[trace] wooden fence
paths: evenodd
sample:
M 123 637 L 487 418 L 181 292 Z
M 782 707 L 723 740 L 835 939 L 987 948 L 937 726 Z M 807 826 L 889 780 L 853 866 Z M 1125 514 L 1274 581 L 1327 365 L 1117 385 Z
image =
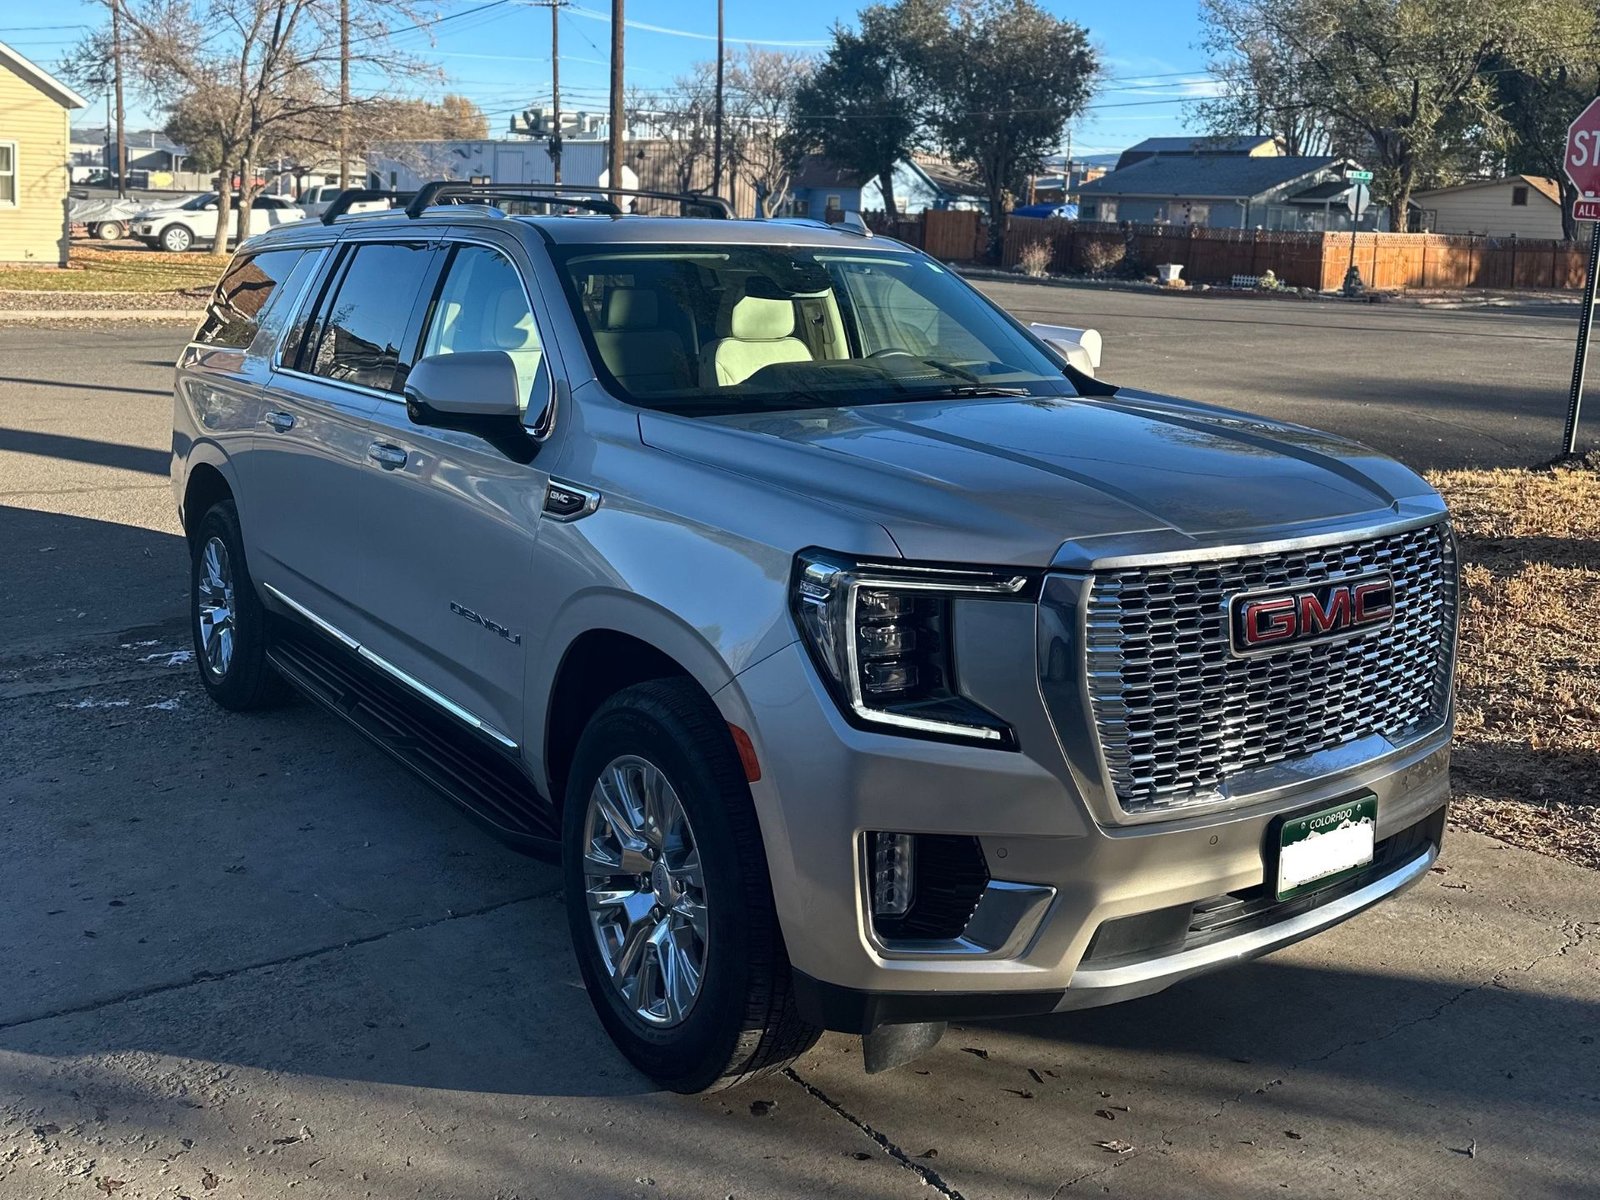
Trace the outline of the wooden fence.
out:
M 1157 264 L 1182 263 L 1184 280 L 1193 283 L 1229 284 L 1235 276 L 1259 277 L 1270 269 L 1285 285 L 1331 291 L 1341 286 L 1352 258 L 1352 236 L 1348 233 L 1216 229 L 1190 226 L 1111 224 L 1012 217 L 1007 225 L 1002 264 L 1015 267 L 1024 246 L 1044 241 L 1050 248 L 1049 271 L 1062 274 L 1114 271 L 1131 254 L 1143 272 L 1152 275 Z M 1418 288 L 1579 289 L 1584 285 L 1586 245 L 1559 241 L 1429 234 L 1358 233 L 1354 236 L 1353 259 L 1366 286 L 1382 290 Z M 975 211 L 927 211 L 920 218 L 873 222 L 879 232 L 916 244 L 934 256 L 950 262 L 981 262 L 987 251 L 987 222 Z
M 1365 286 L 1381 290 L 1420 288 L 1582 288 L 1587 250 L 1581 244 L 1556 241 L 1429 234 L 1307 232 L 1216 229 L 1198 227 L 1106 224 L 1015 218 L 1008 222 L 1003 263 L 1014 266 L 1024 246 L 1044 240 L 1051 246 L 1051 270 L 1069 273 L 1125 258 L 1130 252 L 1144 271 L 1152 273 L 1157 264 L 1181 263 L 1185 281 L 1228 284 L 1236 276 L 1259 276 L 1270 270 L 1288 286 L 1329 290 L 1339 288 L 1352 261 L 1360 270 Z

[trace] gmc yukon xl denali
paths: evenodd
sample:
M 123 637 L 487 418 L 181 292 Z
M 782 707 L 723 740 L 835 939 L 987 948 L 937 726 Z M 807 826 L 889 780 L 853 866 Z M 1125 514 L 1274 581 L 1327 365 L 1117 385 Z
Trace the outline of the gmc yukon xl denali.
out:
M 176 368 L 173 484 L 192 554 L 193 633 L 203 687 L 226 709 L 252 710 L 291 685 L 345 719 L 513 845 L 560 859 L 576 961 L 601 1022 L 634 1065 L 669 1088 L 702 1091 L 789 1062 L 827 1028 L 863 1035 L 867 1070 L 897 1065 L 931 1045 L 947 1020 L 1058 1012 L 1136 997 L 1316 934 L 1409 885 L 1435 860 L 1445 824 L 1457 591 L 1454 543 L 1443 502 L 1416 474 L 1365 447 L 1312 430 L 1105 383 L 1085 370 L 1087 338 L 1023 327 L 935 259 L 859 228 L 731 219 L 715 199 L 693 197 L 703 216 L 636 216 L 592 191 L 431 184 L 402 211 L 351 215 L 344 197 L 322 219 L 271 229 L 241 246 Z

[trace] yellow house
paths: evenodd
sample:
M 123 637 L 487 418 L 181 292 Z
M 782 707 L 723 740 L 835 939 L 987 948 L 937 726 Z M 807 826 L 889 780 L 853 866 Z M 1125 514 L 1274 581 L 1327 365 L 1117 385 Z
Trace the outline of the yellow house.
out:
M 1558 183 L 1553 179 L 1519 174 L 1503 178 L 1474 181 L 1454 187 L 1413 192 L 1412 201 L 1423 210 L 1425 226 L 1430 232 L 1557 240 L 1564 238 Z
M 65 267 L 68 253 L 67 209 L 69 188 L 69 113 L 88 104 L 79 94 L 0 41 L 0 262 L 51 263 Z

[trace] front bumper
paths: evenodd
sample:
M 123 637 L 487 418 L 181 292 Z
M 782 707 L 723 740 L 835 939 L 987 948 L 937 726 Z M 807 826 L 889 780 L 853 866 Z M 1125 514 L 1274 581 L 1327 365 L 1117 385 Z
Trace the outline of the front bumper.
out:
M 1117 828 L 1099 824 L 1075 784 L 1035 689 L 1019 689 L 998 711 L 1018 730 L 1021 752 L 921 740 L 854 729 L 841 718 L 797 643 L 749 668 L 716 696 L 727 718 L 751 733 L 763 774 L 751 787 L 761 821 L 774 894 L 802 1008 L 811 1020 L 830 1028 L 866 1033 L 880 1024 L 1038 1013 L 1099 1005 L 1147 994 L 1196 974 L 1264 954 L 1332 926 L 1414 882 L 1437 856 L 1448 792 L 1448 727 L 1422 741 L 1240 809 Z M 872 830 L 976 837 L 992 880 L 1023 894 L 992 910 L 988 929 L 921 947 L 880 937 L 869 916 L 862 840 Z M 1322 807 L 1363 788 L 1378 796 L 1378 842 L 1401 848 L 1355 879 L 1283 906 L 1263 905 L 1269 825 L 1278 814 Z M 1249 904 L 1249 919 L 1189 938 L 1172 936 L 1189 912 Z M 1100 929 L 1135 927 L 1148 920 L 1166 931 L 1159 937 L 1125 939 L 1111 954 Z

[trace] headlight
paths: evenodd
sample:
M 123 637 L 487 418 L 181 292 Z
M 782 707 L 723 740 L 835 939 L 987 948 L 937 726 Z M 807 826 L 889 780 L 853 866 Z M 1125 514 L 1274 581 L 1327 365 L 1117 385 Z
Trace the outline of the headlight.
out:
M 952 600 L 962 596 L 1021 597 L 1030 582 L 1026 575 L 855 562 L 826 552 L 808 551 L 798 555 L 791 596 L 795 616 L 813 660 L 848 715 L 858 722 L 899 731 L 1007 747 L 1015 743 L 1008 725 L 959 692 L 955 667 Z

